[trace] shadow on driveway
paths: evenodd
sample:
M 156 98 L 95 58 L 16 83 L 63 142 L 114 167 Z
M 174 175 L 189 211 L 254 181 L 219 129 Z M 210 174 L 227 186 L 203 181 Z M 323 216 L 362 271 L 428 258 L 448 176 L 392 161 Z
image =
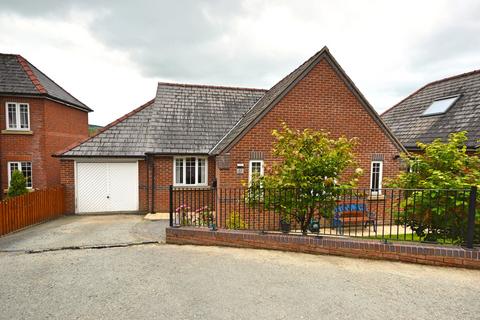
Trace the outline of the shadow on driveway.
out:
M 23 230 L 0 238 L 0 251 L 33 251 L 56 250 L 64 248 L 89 247 L 116 246 L 131 245 L 152 242 L 165 242 L 165 228 L 168 224 L 168 220 L 161 220 L 155 221 L 145 220 L 142 215 L 130 215 L 126 214 L 122 215 L 86 215 L 64 216 L 54 220 L 28 228 Z

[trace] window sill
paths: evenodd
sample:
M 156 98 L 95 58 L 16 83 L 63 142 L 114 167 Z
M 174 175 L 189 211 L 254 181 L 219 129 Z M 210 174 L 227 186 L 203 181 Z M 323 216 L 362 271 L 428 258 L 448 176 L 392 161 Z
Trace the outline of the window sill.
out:
M 211 187 L 207 185 L 203 186 L 188 186 L 174 185 L 173 188 L 173 190 L 179 189 L 183 190 L 187 189 L 202 190 L 207 190 L 211 189 Z
M 30 192 L 34 192 L 35 190 L 35 189 L 31 187 L 27 187 L 27 191 Z M 3 189 L 4 194 L 6 195 L 8 193 L 8 189 Z
M 385 199 L 385 195 L 383 194 L 379 194 L 381 195 L 369 195 L 367 199 L 367 200 L 372 201 L 384 200 Z
M 16 130 L 9 129 L 5 130 L 2 130 L 1 133 L 4 134 L 27 135 L 32 135 L 33 133 L 33 131 L 27 130 Z

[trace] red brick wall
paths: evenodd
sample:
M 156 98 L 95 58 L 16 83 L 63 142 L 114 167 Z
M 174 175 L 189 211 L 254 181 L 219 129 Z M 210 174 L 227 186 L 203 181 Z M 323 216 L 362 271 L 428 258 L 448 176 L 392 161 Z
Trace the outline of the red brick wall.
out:
M 58 162 L 60 162 L 60 183 L 64 186 L 65 190 L 65 214 L 75 214 L 75 165 L 73 160 L 62 159 Z
M 88 113 L 42 98 L 0 97 L 0 130 L 6 129 L 6 119 L 5 106 L 6 102 L 23 102 L 29 104 L 30 112 L 30 124 L 31 134 L 0 134 L 0 166 L 2 183 L 1 183 L 2 190 L 8 188 L 8 173 L 7 162 L 12 161 L 32 161 L 32 176 L 33 188 L 44 188 L 48 186 L 58 185 L 60 181 L 60 163 L 58 159 L 50 157 L 55 152 L 65 148 L 75 142 L 83 139 L 88 136 Z
M 169 212 L 169 187 L 173 182 L 173 156 L 158 156 L 154 158 L 155 172 L 155 184 L 156 186 L 154 194 L 154 212 Z M 75 213 L 75 191 L 74 168 L 74 160 L 64 159 L 60 161 L 60 183 L 65 186 L 66 194 L 66 201 L 67 213 Z M 147 177 L 147 164 L 145 160 L 138 161 L 139 173 L 139 211 L 150 211 L 152 193 L 151 186 L 151 168 L 149 168 Z M 210 185 L 215 176 L 215 162 L 214 158 L 209 158 L 208 165 L 208 182 Z M 148 194 L 147 187 L 149 188 Z
M 88 113 L 80 110 L 65 106 L 53 101 L 45 100 L 45 144 L 43 152 L 45 153 L 46 181 L 46 185 L 57 185 L 60 181 L 60 160 L 51 156 L 53 154 L 64 149 L 73 144 L 81 141 L 88 137 Z
M 32 182 L 34 188 L 42 188 L 46 186 L 45 154 L 43 148 L 45 141 L 44 129 L 45 125 L 44 120 L 44 99 L 25 98 L 13 97 L 0 97 L 0 127 L 2 131 L 6 129 L 6 110 L 5 106 L 7 102 L 21 102 L 29 104 L 30 114 L 30 126 L 31 134 L 9 134 L 2 132 L 0 135 L 0 143 L 1 147 L 0 154 L 0 160 L 2 184 L 2 189 L 8 189 L 8 162 L 13 161 L 32 161 Z
M 476 249 L 471 250 L 460 247 L 432 245 L 417 243 L 390 242 L 386 244 L 381 243 L 377 240 L 369 240 L 346 238 L 302 236 L 289 234 L 278 234 L 271 233 L 261 234 L 257 232 L 220 230 L 213 232 L 205 228 L 166 228 L 166 242 L 170 244 L 180 244 L 209 245 L 279 250 L 286 251 L 343 256 L 360 258 L 399 261 L 431 265 L 480 269 L 480 251 Z
M 155 187 L 154 212 L 169 212 L 169 186 L 173 184 L 173 156 L 156 156 L 154 161 L 155 167 Z M 208 160 L 208 184 L 211 185 L 211 183 L 215 177 L 215 159 L 211 156 Z M 141 179 L 139 185 L 146 185 L 146 175 L 141 175 Z M 149 182 L 150 195 L 151 197 L 151 179 Z M 146 199 L 146 191 L 145 194 L 140 194 Z M 148 205 L 142 209 L 149 209 Z
M 239 141 L 229 150 L 230 156 L 230 168 L 226 170 L 217 170 L 217 178 L 221 187 L 241 187 L 241 180 L 248 181 L 248 166 L 251 151 L 265 152 L 265 164 L 267 168 L 275 160 L 271 154 L 272 145 L 274 140 L 271 134 L 273 129 L 280 128 L 280 123 L 284 120 L 290 128 L 300 129 L 308 128 L 330 132 L 333 137 L 344 135 L 350 138 L 355 137 L 359 138 L 359 144 L 356 149 L 357 161 L 365 173 L 361 179 L 359 187 L 369 188 L 369 178 L 372 155 L 377 153 L 384 155 L 383 177 L 387 178 L 396 175 L 399 169 L 399 161 L 393 159 L 400 152 L 368 113 L 331 66 L 323 59 L 272 109 Z M 244 174 L 236 175 L 236 163 L 244 163 Z

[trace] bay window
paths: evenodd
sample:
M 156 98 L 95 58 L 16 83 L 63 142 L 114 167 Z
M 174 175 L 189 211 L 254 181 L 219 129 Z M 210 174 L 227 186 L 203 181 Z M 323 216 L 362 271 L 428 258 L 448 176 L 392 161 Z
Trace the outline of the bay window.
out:
M 207 186 L 208 168 L 207 161 L 207 157 L 196 157 L 189 156 L 185 157 L 174 157 L 174 186 Z

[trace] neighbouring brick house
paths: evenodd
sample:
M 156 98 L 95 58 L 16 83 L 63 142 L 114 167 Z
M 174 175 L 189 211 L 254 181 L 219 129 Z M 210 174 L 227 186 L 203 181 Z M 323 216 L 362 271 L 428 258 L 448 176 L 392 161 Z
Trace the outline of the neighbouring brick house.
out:
M 467 151 L 473 152 L 478 149 L 480 137 L 480 70 L 474 71 L 434 81 L 422 87 L 382 114 L 382 118 L 408 151 L 418 152 L 417 142 L 429 143 L 439 137 L 445 141 L 450 133 L 462 131 L 468 131 Z
M 20 55 L 6 54 L 0 54 L 0 103 L 1 107 L 0 118 L 1 133 L 0 138 L 0 184 L 2 188 L 1 196 L 8 187 L 10 176 L 14 169 L 20 169 L 27 178 L 27 184 L 29 188 L 37 189 L 60 184 L 60 160 L 51 156 L 68 146 L 85 139 L 88 135 L 88 112 L 93 111 L 71 95 Z
M 100 133 L 82 143 L 59 154 L 62 160 L 62 183 L 66 185 L 69 212 L 131 211 L 166 212 L 169 208 L 168 190 L 170 185 L 181 187 L 206 188 L 215 185 L 220 188 L 242 187 L 242 182 L 247 182 L 253 170 L 262 173 L 264 167 L 274 161 L 271 154 L 273 139 L 272 130 L 281 126 L 283 120 L 292 128 L 301 129 L 306 128 L 329 131 L 334 136 L 358 137 L 359 144 L 356 150 L 358 164 L 366 171 L 360 182 L 360 186 L 366 188 L 381 188 L 382 177 L 392 177 L 400 170 L 399 155 L 404 149 L 325 47 L 269 90 L 179 84 L 159 83 L 155 98 L 104 128 Z

